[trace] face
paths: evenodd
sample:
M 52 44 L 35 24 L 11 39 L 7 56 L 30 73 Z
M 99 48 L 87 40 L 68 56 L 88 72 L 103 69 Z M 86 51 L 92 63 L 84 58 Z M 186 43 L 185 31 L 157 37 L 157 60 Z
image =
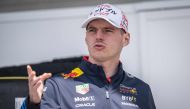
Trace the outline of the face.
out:
M 89 53 L 89 59 L 96 62 L 101 62 L 114 59 L 119 60 L 120 55 L 121 51 L 124 46 L 128 45 L 130 36 L 129 35 L 129 34 L 124 32 L 120 29 L 115 27 L 106 21 L 102 19 L 97 19 L 92 21 L 88 24 L 88 25 L 86 29 L 86 36 L 85 40 L 88 47 Z

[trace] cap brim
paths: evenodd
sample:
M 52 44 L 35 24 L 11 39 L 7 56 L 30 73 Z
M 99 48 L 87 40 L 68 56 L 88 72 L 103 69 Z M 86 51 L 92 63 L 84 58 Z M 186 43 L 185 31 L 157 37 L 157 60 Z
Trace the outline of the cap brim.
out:
M 118 25 L 114 24 L 114 22 L 113 22 L 107 18 L 100 16 L 95 16 L 91 17 L 85 20 L 82 24 L 82 28 L 86 28 L 88 24 L 92 21 L 96 19 L 104 19 L 105 20 L 114 26 L 118 28 L 122 28 Z

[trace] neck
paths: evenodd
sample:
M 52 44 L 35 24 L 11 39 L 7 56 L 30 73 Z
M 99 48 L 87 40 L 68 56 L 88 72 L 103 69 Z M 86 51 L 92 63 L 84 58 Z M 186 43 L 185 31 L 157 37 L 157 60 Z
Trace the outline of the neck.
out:
M 115 74 L 119 63 L 119 59 L 117 59 L 119 58 L 105 61 L 97 61 L 90 57 L 89 56 L 89 61 L 94 64 L 101 65 L 102 66 L 107 78 L 111 77 Z

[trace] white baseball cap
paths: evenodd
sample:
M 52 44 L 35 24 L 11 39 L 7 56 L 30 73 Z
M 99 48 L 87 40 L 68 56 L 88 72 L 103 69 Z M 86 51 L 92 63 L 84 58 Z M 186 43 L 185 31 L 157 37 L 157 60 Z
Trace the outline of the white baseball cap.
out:
M 103 19 L 107 21 L 114 26 L 118 28 L 122 28 L 126 33 L 128 30 L 128 21 L 125 15 L 124 16 L 124 12 L 114 6 L 110 4 L 106 3 L 107 4 L 96 5 L 98 6 L 94 8 L 90 13 L 87 19 L 83 22 L 82 27 L 82 28 L 86 28 L 89 22 L 93 21 L 91 20 L 99 19 Z

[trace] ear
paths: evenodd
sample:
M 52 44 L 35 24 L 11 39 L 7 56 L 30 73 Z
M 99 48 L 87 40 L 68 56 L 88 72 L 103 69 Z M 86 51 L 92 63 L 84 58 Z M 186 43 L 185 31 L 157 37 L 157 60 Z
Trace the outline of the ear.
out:
M 127 32 L 123 34 L 123 47 L 128 45 L 130 41 L 130 33 Z

